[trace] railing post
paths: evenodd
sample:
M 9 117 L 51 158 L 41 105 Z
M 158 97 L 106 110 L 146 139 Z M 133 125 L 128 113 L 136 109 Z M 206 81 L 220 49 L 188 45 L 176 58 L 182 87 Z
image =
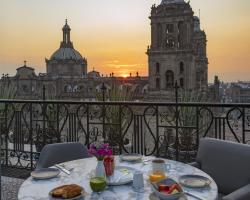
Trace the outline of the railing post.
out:
M 243 116 L 242 121 L 242 133 L 243 143 L 245 144 L 246 143 L 245 134 L 245 116 L 246 118 L 245 113 L 245 109 L 243 106 L 242 111 L 242 116 L 243 114 L 242 118 Z
M 56 118 L 57 123 L 56 121 L 57 125 L 56 124 L 57 128 L 57 141 L 58 143 L 61 142 L 60 130 L 59 121 L 59 112 L 60 114 L 59 108 L 60 110 L 59 104 L 57 104 L 57 120 Z
M 90 138 L 89 124 L 89 106 L 87 103 L 87 129 L 86 142 L 88 148 L 90 144 L 89 138 Z
M 7 113 L 8 109 L 8 105 L 9 104 L 5 103 L 5 111 L 4 115 L 5 121 L 4 129 L 5 135 L 5 149 L 6 147 L 5 152 L 6 152 L 5 159 L 5 163 L 7 167 L 8 163 L 8 115 Z
M 33 110 L 32 107 L 32 103 L 30 103 L 30 109 L 29 107 L 30 113 L 30 127 L 29 131 L 30 141 L 30 148 L 31 162 L 31 168 L 33 171 L 33 118 L 32 114 Z
M 197 148 L 199 145 L 199 108 L 197 105 L 196 110 L 196 130 L 197 132 L 196 136 L 197 136 L 196 140 Z
M 105 140 L 106 139 L 105 126 L 105 118 L 106 116 L 105 105 L 104 101 L 105 103 L 105 92 L 107 88 L 106 87 L 103 81 L 101 89 L 102 91 L 102 100 L 103 102 L 102 109 L 103 121 L 102 119 L 103 127 L 103 139 Z
M 158 158 L 159 156 L 159 109 L 158 111 L 159 107 L 157 105 L 156 107 L 156 154 Z
M 120 140 L 119 149 L 119 153 L 122 154 L 122 149 L 124 145 L 123 139 L 122 128 L 122 120 L 121 115 L 122 109 L 120 104 L 119 107 L 119 134 L 121 139 Z
M 178 89 L 179 89 L 177 81 L 176 80 L 174 88 L 175 90 L 175 101 L 176 105 L 175 108 L 176 112 L 175 110 L 176 114 L 175 112 L 176 119 L 175 123 L 176 135 L 176 139 L 175 143 L 176 149 L 176 160 L 179 160 L 179 112 L 178 97 Z

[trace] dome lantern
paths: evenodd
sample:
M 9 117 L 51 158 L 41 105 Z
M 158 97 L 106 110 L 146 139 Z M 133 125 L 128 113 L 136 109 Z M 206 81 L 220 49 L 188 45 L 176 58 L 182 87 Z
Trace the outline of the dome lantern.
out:
M 67 18 L 65 21 L 65 24 L 62 29 L 63 33 L 63 41 L 61 43 L 61 47 L 64 47 L 73 48 L 73 45 L 70 39 L 70 33 L 71 29 L 67 22 Z

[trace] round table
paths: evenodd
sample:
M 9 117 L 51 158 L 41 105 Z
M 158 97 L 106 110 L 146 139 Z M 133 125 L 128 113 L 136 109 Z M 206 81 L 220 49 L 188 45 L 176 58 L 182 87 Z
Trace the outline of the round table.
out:
M 85 200 L 131 200 L 133 199 L 138 200 L 151 199 L 152 191 L 150 184 L 148 180 L 148 173 L 151 169 L 151 162 L 143 163 L 136 163 L 120 162 L 118 157 L 115 157 L 116 166 L 128 166 L 143 171 L 144 175 L 144 192 L 140 193 L 133 191 L 132 184 L 125 185 L 121 186 L 117 186 L 109 187 L 104 191 L 101 194 L 93 193 L 89 185 L 89 179 L 90 175 L 96 167 L 97 163 L 96 158 L 92 157 L 94 158 L 90 158 L 66 162 L 65 165 L 68 168 L 74 168 L 69 176 L 62 172 L 61 172 L 59 176 L 55 178 L 47 180 L 35 180 L 30 177 L 24 182 L 20 188 L 18 195 L 18 200 L 48 200 L 48 193 L 54 188 L 66 184 L 71 184 L 75 183 L 83 187 L 87 193 Z M 192 174 L 201 175 L 207 177 L 212 181 L 210 187 L 201 189 L 193 189 L 182 187 L 187 191 L 200 197 L 207 200 L 213 200 L 217 199 L 218 191 L 216 184 L 211 177 L 204 172 L 196 168 L 186 164 L 180 162 L 169 160 L 165 162 L 171 166 L 167 173 L 169 177 L 174 179 L 174 180 L 178 181 L 179 176 L 187 174 Z M 188 200 L 198 200 L 190 196 L 186 196 Z M 144 159 L 150 159 L 154 157 L 144 157 Z

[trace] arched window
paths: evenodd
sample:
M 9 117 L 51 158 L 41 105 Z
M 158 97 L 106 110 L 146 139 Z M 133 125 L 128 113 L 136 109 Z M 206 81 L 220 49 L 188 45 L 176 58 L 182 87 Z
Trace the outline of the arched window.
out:
M 183 88 L 184 86 L 184 79 L 182 78 L 180 78 L 180 87 Z
M 170 88 L 174 86 L 174 72 L 170 70 L 169 69 L 166 73 L 166 88 Z
M 156 89 L 158 89 L 159 91 L 160 87 L 160 78 L 156 78 Z
M 159 74 L 160 72 L 160 65 L 157 61 L 156 66 L 156 73 Z
M 175 43 L 174 44 L 174 39 L 172 37 L 168 37 L 170 38 L 167 38 L 166 43 L 167 48 L 171 48 L 174 47 Z
M 182 62 L 181 61 L 179 67 L 180 73 L 181 75 L 184 71 L 184 63 Z

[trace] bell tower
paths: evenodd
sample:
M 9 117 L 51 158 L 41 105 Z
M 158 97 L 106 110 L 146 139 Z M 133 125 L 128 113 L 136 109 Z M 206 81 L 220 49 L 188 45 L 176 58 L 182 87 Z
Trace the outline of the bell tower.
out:
M 151 44 L 148 48 L 147 53 L 148 57 L 149 79 L 150 91 L 168 91 L 173 89 L 175 82 L 177 82 L 180 87 L 186 90 L 195 89 L 199 87 L 201 88 L 207 87 L 207 68 L 208 62 L 206 54 L 206 37 L 205 32 L 200 30 L 199 22 L 195 16 L 190 4 L 182 0 L 163 0 L 159 6 L 153 5 L 151 9 L 151 16 L 149 17 L 151 21 Z M 199 80 L 201 76 L 203 80 Z

